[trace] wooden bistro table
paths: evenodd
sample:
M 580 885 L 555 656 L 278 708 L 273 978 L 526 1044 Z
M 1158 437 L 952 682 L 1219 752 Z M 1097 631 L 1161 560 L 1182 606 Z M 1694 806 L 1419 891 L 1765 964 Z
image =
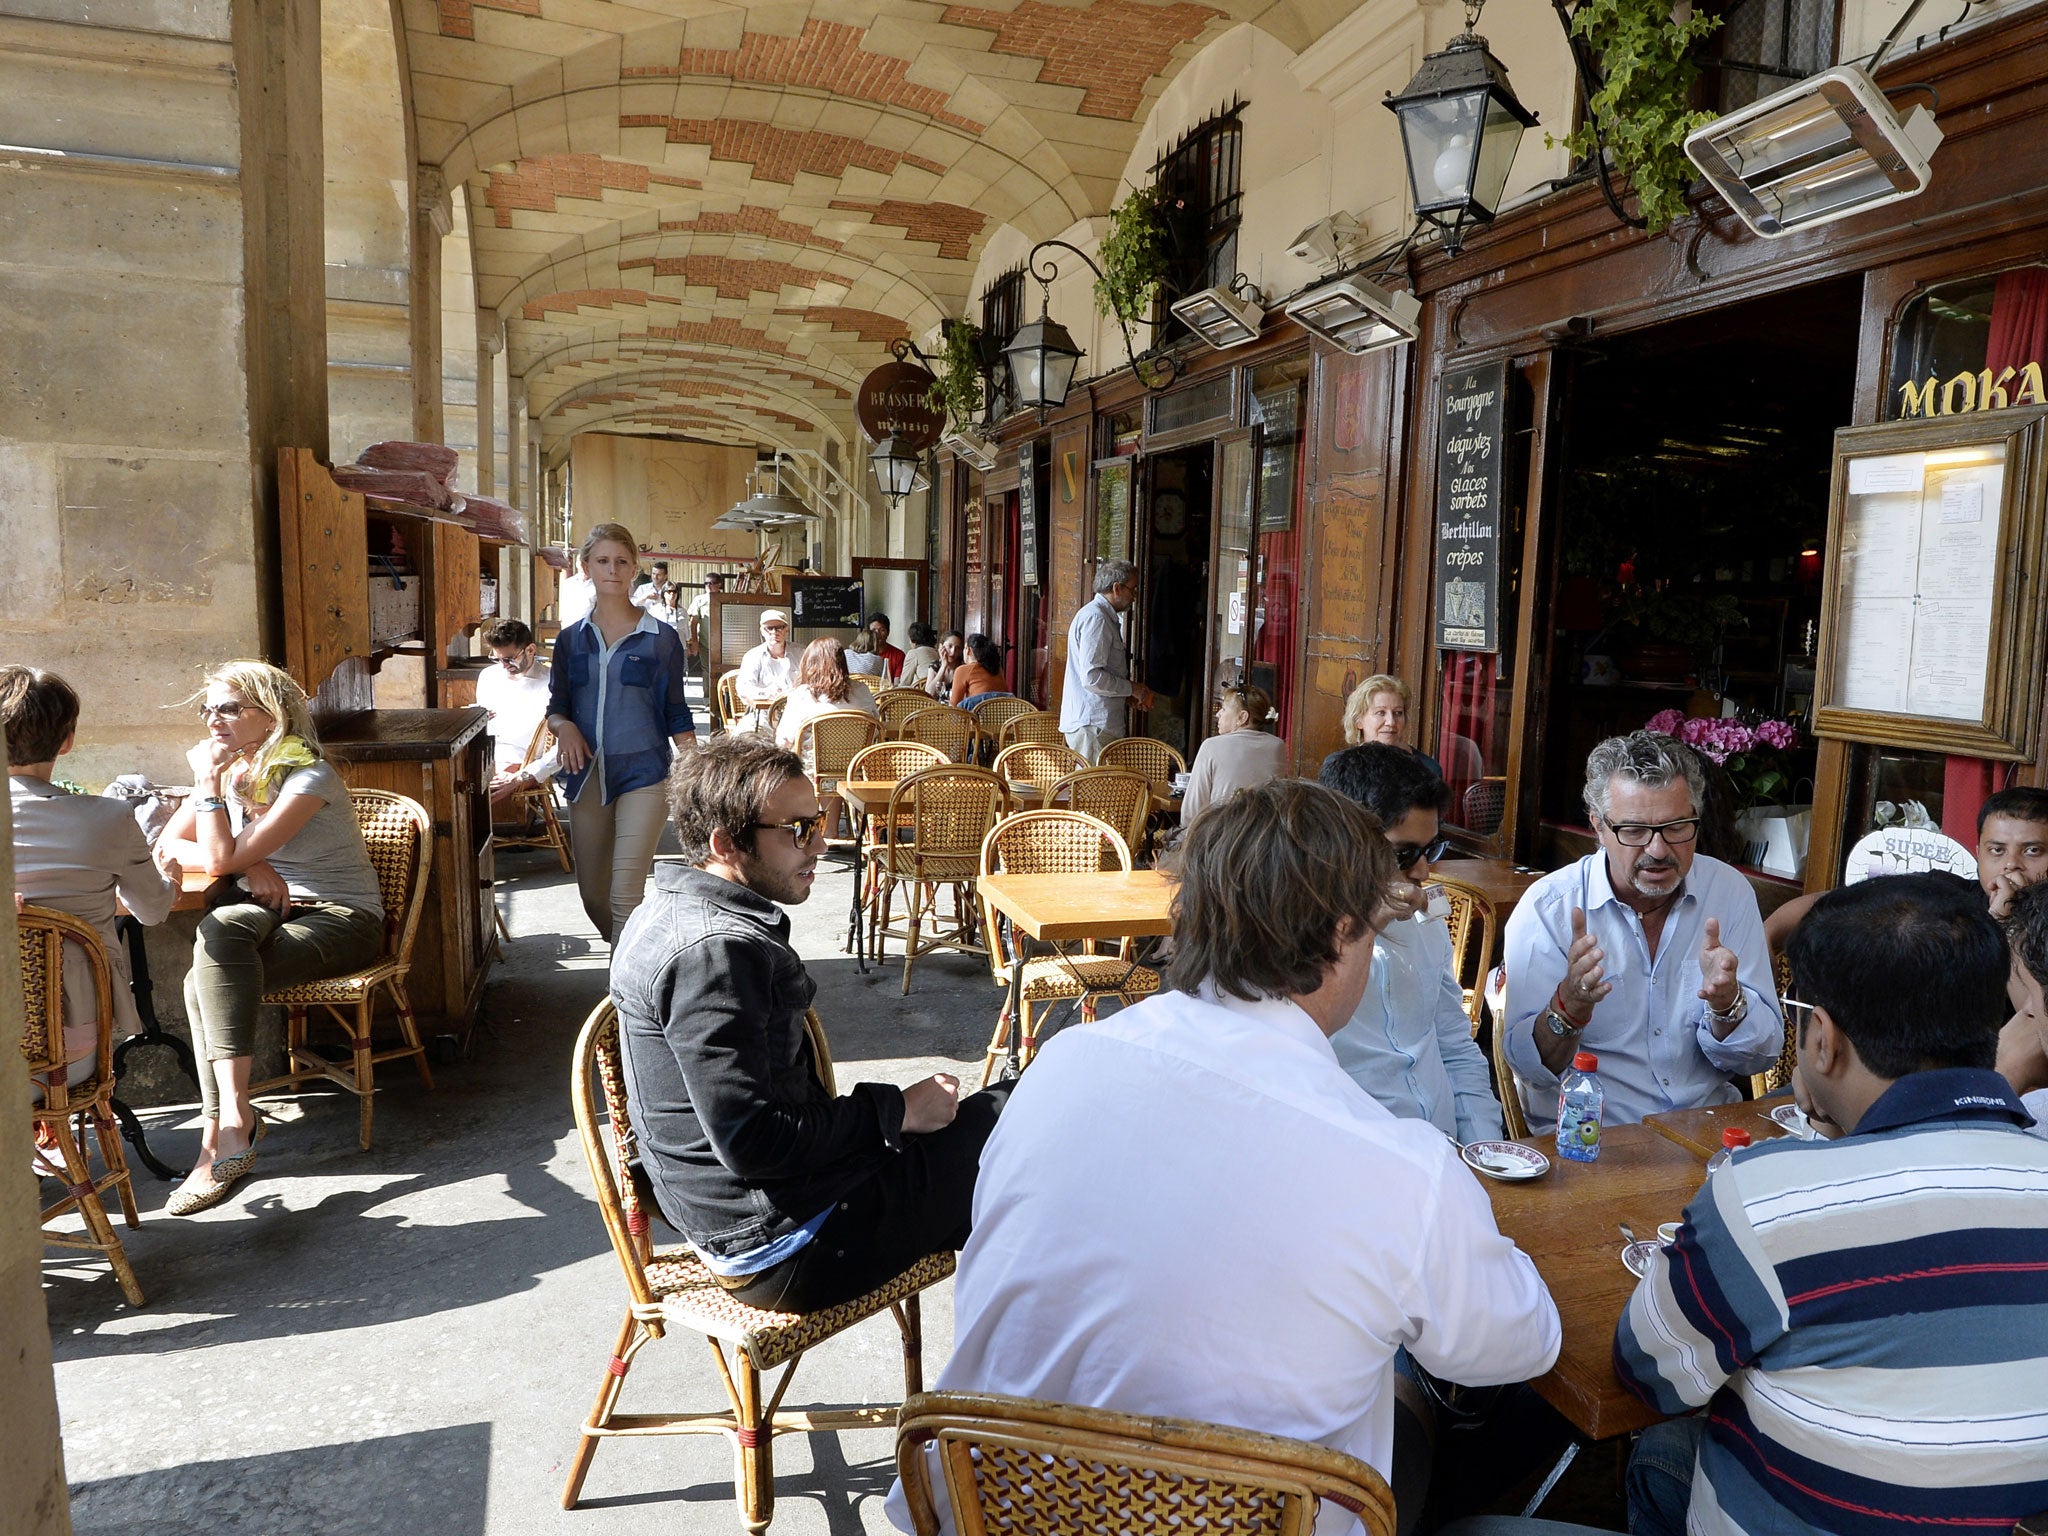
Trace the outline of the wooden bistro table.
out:
M 1559 1307 L 1563 1338 L 1555 1367 L 1532 1383 L 1538 1393 L 1590 1440 L 1608 1439 L 1646 1427 L 1661 1417 L 1623 1387 L 1611 1368 L 1612 1345 L 1617 1323 L 1637 1283 L 1620 1258 L 1626 1242 L 1618 1227 L 1625 1221 L 1641 1240 L 1655 1241 L 1658 1225 L 1677 1220 L 1705 1179 L 1705 1157 L 1654 1128 L 1641 1124 L 1603 1128 L 1600 1159 L 1587 1165 L 1558 1157 L 1552 1137 L 1528 1138 L 1551 1158 L 1551 1171 L 1526 1183 L 1484 1179 L 1500 1230 L 1531 1258 Z
M 1748 1132 L 1753 1143 L 1760 1143 L 1790 1134 L 1769 1117 L 1774 1110 L 1795 1101 L 1789 1090 L 1763 1099 L 1672 1111 L 1646 1117 L 1644 1125 L 1706 1158 L 1722 1149 L 1722 1130 L 1736 1126 Z
M 1122 872 L 1039 874 L 994 874 L 981 877 L 977 885 L 981 899 L 1010 920 L 1015 937 L 1011 966 L 1011 1007 L 1023 997 L 1023 973 L 1031 941 L 1052 946 L 1083 941 L 1166 936 L 1172 931 L 1171 906 L 1175 885 L 1157 868 Z M 1011 1080 L 1019 1076 L 1020 1029 L 1009 1030 L 1008 1056 L 1002 1079 Z

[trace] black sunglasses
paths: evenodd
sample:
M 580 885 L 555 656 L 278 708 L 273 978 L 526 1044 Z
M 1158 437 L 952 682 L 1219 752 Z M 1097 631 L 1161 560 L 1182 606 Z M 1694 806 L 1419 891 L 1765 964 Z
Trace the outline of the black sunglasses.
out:
M 1422 859 L 1434 863 L 1443 858 L 1453 845 L 1449 836 L 1440 836 L 1425 845 L 1402 843 L 1392 845 L 1398 869 L 1407 870 Z
M 807 844 L 819 833 L 826 819 L 823 811 L 813 815 L 794 818 L 788 821 L 775 823 L 753 823 L 756 830 L 785 830 L 790 831 L 798 847 Z

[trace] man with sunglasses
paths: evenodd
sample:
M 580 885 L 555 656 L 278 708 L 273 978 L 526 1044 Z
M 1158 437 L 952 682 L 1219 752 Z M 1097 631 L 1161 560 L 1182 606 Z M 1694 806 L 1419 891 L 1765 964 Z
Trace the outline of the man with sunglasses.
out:
M 804 1022 L 817 988 L 789 940 L 788 907 L 808 900 L 825 839 L 818 797 L 797 756 L 759 737 L 729 734 L 676 757 L 668 783 L 669 807 L 686 862 L 657 865 L 652 892 L 624 925 L 614 951 L 611 978 L 629 1098 L 642 1156 L 660 1209 L 722 1285 L 753 1306 L 807 1312 L 860 1296 L 933 1252 L 956 1250 L 967 1238 L 978 1158 L 1007 1094 L 1007 1085 L 960 1100 L 958 1079 L 939 1073 L 907 1088 L 867 1082 L 836 1098 L 821 1083 Z
M 1371 974 L 1363 997 L 1348 1022 L 1331 1037 L 1331 1046 L 1345 1072 L 1395 1116 L 1429 1121 L 1461 1143 L 1504 1135 L 1502 1110 L 1493 1094 L 1487 1062 L 1473 1039 L 1444 921 L 1428 911 L 1423 892 L 1434 862 L 1448 850 L 1439 823 L 1451 800 L 1449 788 L 1421 756 L 1399 746 L 1373 743 L 1342 749 L 1324 761 L 1319 781 L 1365 807 L 1378 819 L 1392 848 L 1400 878 L 1376 927 Z
M 1518 1079 L 1532 1133 L 1555 1125 L 1558 1079 L 1579 1049 L 1597 1054 L 1608 1124 L 1628 1124 L 1663 1111 L 1735 1100 L 1732 1078 L 1765 1070 L 1781 1054 L 1783 1029 L 1758 903 L 1744 876 L 1696 849 L 1704 787 L 1695 761 L 1662 736 L 1640 731 L 1601 742 L 1588 757 L 1584 802 L 1600 848 L 1534 884 L 1516 907 L 1506 927 L 1507 1055 Z

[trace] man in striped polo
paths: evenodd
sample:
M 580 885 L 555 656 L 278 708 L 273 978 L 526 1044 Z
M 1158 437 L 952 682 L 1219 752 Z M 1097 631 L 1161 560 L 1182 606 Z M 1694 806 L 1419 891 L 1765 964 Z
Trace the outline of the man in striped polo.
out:
M 1630 1466 L 1630 1530 L 1639 1533 L 1861 1533 L 1943 1528 L 2002 1533 L 2048 1506 L 2048 1143 L 2024 1133 L 2032 1119 L 1992 1066 L 2006 1007 L 2007 948 L 1977 889 L 1949 875 L 1876 879 L 1827 894 L 1799 928 L 1789 952 L 1802 996 L 1796 1091 L 1824 1141 L 1773 1140 L 1736 1153 L 1690 1204 L 1676 1242 L 1658 1252 L 1617 1328 L 1614 1365 L 1622 1380 L 1665 1414 L 1706 1411 L 1647 1431 Z

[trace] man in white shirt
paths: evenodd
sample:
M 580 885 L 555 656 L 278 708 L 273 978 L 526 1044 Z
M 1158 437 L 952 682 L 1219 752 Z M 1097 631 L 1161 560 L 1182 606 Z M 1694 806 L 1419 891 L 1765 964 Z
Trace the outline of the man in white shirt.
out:
M 736 683 L 737 693 L 750 714 L 741 729 L 759 729 L 765 722 L 765 707 L 787 694 L 795 683 L 797 658 L 790 654 L 788 644 L 790 621 L 787 612 L 772 608 L 763 611 L 759 624 L 763 641 L 743 654 Z
M 655 562 L 651 568 L 651 573 L 637 582 L 632 594 L 632 601 L 644 610 L 651 613 L 659 620 L 666 621 L 665 608 L 669 583 L 669 568 L 667 562 Z
M 1126 735 L 1128 705 L 1148 710 L 1154 698 L 1150 689 L 1130 679 L 1128 651 L 1121 620 L 1135 602 L 1138 584 L 1135 566 L 1127 560 L 1111 559 L 1098 564 L 1094 581 L 1095 597 L 1076 614 L 1070 626 L 1061 703 L 1060 729 L 1070 747 L 1092 765 L 1098 760 L 1102 745 Z
M 1362 809 L 1319 785 L 1284 778 L 1245 791 L 1204 815 L 1185 836 L 1168 991 L 1099 1022 L 1056 1034 L 1021 1078 L 982 1155 L 970 1236 L 955 1280 L 955 1350 L 937 1386 L 1239 1425 L 1334 1447 L 1373 1464 L 1418 1513 L 1428 1454 L 1411 1431 L 1396 1446 L 1395 1357 L 1400 1349 L 1437 1376 L 1477 1385 L 1520 1381 L 1548 1369 L 1561 1343 L 1558 1314 L 1531 1261 L 1497 1230 L 1486 1193 L 1435 1127 L 1389 1114 L 1341 1071 L 1328 1040 L 1352 1014 L 1371 976 L 1374 914 L 1395 874 L 1387 847 Z M 1354 1536 L 1355 1521 L 1325 1505 L 1320 1536 Z M 909 1529 L 899 1489 L 887 1509 L 898 1528 Z
M 594 603 L 594 585 L 583 570 L 579 552 L 573 548 L 568 551 L 569 570 L 559 584 L 557 600 L 558 629 L 565 629 L 588 615 Z
M 711 599 L 723 594 L 725 577 L 721 572 L 706 573 L 703 587 L 686 607 L 683 635 L 687 654 L 709 692 L 712 682 L 708 670 L 708 651 L 707 646 Z
M 525 622 L 510 618 L 497 620 L 486 628 L 483 636 L 495 663 L 477 676 L 476 703 L 490 712 L 496 757 L 495 770 L 489 792 L 494 806 L 515 793 L 549 781 L 558 771 L 557 751 L 552 747 L 529 763 L 525 757 L 537 726 L 545 718 L 552 668 L 538 658 L 534 636 Z
M 1506 1053 L 1520 1087 L 1532 1133 L 1555 1127 L 1559 1077 L 1579 1049 L 1595 1053 L 1605 1095 L 1604 1124 L 1632 1124 L 1661 1111 L 1734 1101 L 1738 1095 L 1731 1078 L 1760 1072 L 1778 1060 L 1784 1029 L 1755 893 L 1740 872 L 1696 850 L 1704 786 L 1695 759 L 1661 735 L 1641 731 L 1603 741 L 1589 756 L 1584 800 L 1600 849 L 1538 881 L 1521 899 L 1506 925 Z
M 1319 781 L 1365 807 L 1379 820 L 1401 878 L 1374 944 L 1372 978 L 1356 1011 L 1330 1042 L 1340 1064 L 1351 1078 L 1396 1116 L 1425 1120 L 1460 1143 L 1504 1135 L 1503 1115 L 1492 1088 L 1487 1061 L 1474 1041 L 1444 917 L 1431 913 L 1423 896 L 1433 861 L 1446 851 L 1439 818 L 1450 806 L 1450 790 L 1421 756 L 1403 747 L 1374 742 L 1333 753 L 1323 764 Z

